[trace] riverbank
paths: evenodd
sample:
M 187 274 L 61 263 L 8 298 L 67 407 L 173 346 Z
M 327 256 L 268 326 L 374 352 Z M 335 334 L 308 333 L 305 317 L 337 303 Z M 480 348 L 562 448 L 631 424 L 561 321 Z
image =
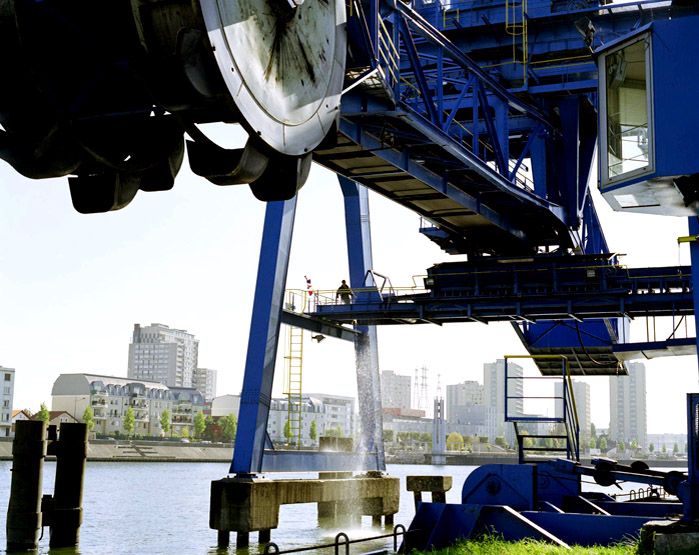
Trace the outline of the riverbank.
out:
M 446 454 L 445 465 L 462 466 L 480 466 L 486 464 L 518 464 L 518 456 L 514 453 L 504 452 L 506 453 L 472 453 Z M 432 464 L 432 455 L 428 453 L 405 452 L 386 456 L 386 462 L 392 464 L 415 464 L 419 465 Z M 644 459 L 643 462 L 654 468 L 687 468 L 687 459 L 661 459 Z M 629 459 L 616 459 L 620 464 L 629 465 L 635 460 Z M 583 456 L 580 462 L 584 464 L 591 464 L 590 456 Z M 551 460 L 547 457 L 541 457 L 540 460 Z M 528 457 L 534 460 L 536 457 Z
M 119 462 L 230 462 L 233 450 L 233 444 L 218 444 L 190 442 L 184 443 L 176 441 L 106 440 L 91 440 L 88 445 L 87 461 Z M 478 466 L 486 464 L 515 464 L 519 461 L 515 453 L 464 453 L 462 454 L 448 454 L 445 461 L 447 465 L 462 466 Z M 391 464 L 432 465 L 431 454 L 413 452 L 386 455 L 386 462 Z M 644 461 L 654 468 L 683 468 L 687 466 L 687 460 L 669 459 L 654 459 Z M 0 460 L 12 460 L 12 439 L 0 438 Z M 590 457 L 583 457 L 580 462 L 590 464 Z M 633 461 L 622 459 L 617 462 L 630 465 Z M 46 459 L 52 460 L 53 456 Z
M 149 441 L 105 440 L 93 440 L 88 443 L 87 461 L 107 462 L 230 462 L 232 455 L 232 444 L 216 444 L 168 442 Z M 0 460 L 12 460 L 12 441 L 0 440 Z M 55 457 L 47 457 L 47 460 L 51 460 Z

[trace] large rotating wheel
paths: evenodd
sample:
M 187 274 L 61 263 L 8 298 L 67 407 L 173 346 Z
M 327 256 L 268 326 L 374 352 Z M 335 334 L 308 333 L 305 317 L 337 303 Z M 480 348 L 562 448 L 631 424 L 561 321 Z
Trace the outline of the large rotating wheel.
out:
M 229 93 L 239 110 L 249 131 L 278 153 L 293 156 L 302 156 L 316 147 L 330 130 L 338 113 L 343 82 L 346 47 L 344 1 L 296 0 L 298 5 L 289 3 L 294 0 L 201 0 L 202 11 L 215 58 Z
M 343 0 L 132 0 L 96 4 L 90 0 L 48 0 L 32 3 L 21 0 L 0 0 L 0 69 L 7 84 L 0 97 L 0 156 L 27 176 L 39 178 L 69 175 L 73 203 L 80 212 L 96 212 L 119 209 L 129 203 L 138 190 L 151 191 L 171 188 L 183 157 L 183 134 L 189 133 L 188 155 L 192 171 L 219 185 L 249 183 L 255 196 L 263 200 L 290 199 L 307 178 L 313 148 L 336 130 L 346 53 L 345 5 Z M 198 128 L 196 124 L 218 122 L 243 124 L 250 137 L 244 149 L 226 150 L 213 143 Z
M 344 73 L 346 46 L 344 1 L 340 0 L 200 0 L 202 13 L 216 62 L 228 93 L 240 114 L 242 122 L 250 136 L 246 149 L 236 152 L 222 152 L 206 146 L 206 142 L 188 150 L 193 170 L 219 184 L 239 182 L 244 175 L 257 198 L 264 200 L 285 200 L 291 198 L 306 179 L 310 165 L 310 153 L 334 128 L 338 116 Z M 220 167 L 221 156 L 237 162 L 228 175 L 202 173 L 203 168 Z

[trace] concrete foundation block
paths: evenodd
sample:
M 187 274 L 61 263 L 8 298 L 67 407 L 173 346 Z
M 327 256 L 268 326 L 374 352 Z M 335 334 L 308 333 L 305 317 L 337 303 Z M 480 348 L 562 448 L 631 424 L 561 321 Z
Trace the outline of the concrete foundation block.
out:
M 647 522 L 640 531 L 639 554 L 676 555 L 696 555 L 699 551 L 699 524 L 685 522 L 674 520 L 662 520 Z

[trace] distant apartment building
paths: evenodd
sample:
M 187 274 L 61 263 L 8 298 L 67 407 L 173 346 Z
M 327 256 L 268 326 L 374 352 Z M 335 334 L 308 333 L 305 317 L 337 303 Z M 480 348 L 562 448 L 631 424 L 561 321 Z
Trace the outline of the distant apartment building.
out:
M 574 399 L 577 412 L 581 440 L 583 445 L 587 445 L 589 439 L 591 434 L 591 428 L 590 387 L 588 383 L 572 379 L 573 393 L 572 399 Z M 554 394 L 556 398 L 556 416 L 560 418 L 563 412 L 562 407 L 563 403 L 562 399 L 563 395 L 563 385 L 561 381 L 556 381 L 554 385 Z M 567 402 L 571 402 L 570 395 Z
M 403 375 L 397 374 L 393 371 L 387 370 L 381 371 L 381 386 L 382 406 L 386 408 L 397 408 L 406 410 L 411 408 L 411 377 Z
M 476 381 L 465 381 L 465 382 L 446 386 L 446 415 L 448 422 L 457 416 L 457 413 L 460 408 L 484 404 L 484 389 L 483 385 Z
M 303 394 L 302 401 L 302 424 L 301 437 L 303 446 L 317 446 L 319 436 L 331 433 L 338 433 L 343 437 L 354 437 L 355 431 L 355 408 L 356 402 L 354 398 L 320 393 Z M 277 443 L 285 443 L 284 428 L 289 417 L 288 402 L 286 397 L 272 399 L 270 407 L 267 430 L 271 440 Z M 313 441 L 310 437 L 312 421 L 316 422 L 317 437 Z
M 610 439 L 617 441 L 623 441 L 629 446 L 635 441 L 640 448 L 647 448 L 646 378 L 645 367 L 642 363 L 627 363 L 628 371 L 628 376 L 613 376 L 609 377 L 610 393 Z
M 515 444 L 513 424 L 505 421 L 505 359 L 499 359 L 492 363 L 485 363 L 483 367 L 484 381 L 484 404 L 494 409 L 494 426 L 488 432 L 489 441 L 493 442 L 497 436 L 504 436 L 508 444 Z M 508 412 L 509 416 L 524 415 L 523 398 L 523 385 L 521 379 L 523 375 L 523 368 L 508 360 L 508 373 L 509 379 L 507 384 L 508 398 Z
M 496 428 L 496 408 L 484 403 L 485 390 L 483 385 L 476 381 L 471 380 L 460 383 L 446 386 L 446 415 L 450 431 L 457 431 L 463 435 L 474 436 L 491 436 Z
M 204 411 L 205 403 L 202 395 L 193 388 L 170 388 L 158 382 L 82 373 L 75 374 L 61 374 L 54 383 L 52 391 L 52 411 L 66 411 L 82 421 L 85 410 L 88 406 L 92 408 L 94 423 L 94 432 L 106 435 L 125 434 L 124 419 L 130 407 L 134 415 L 134 427 L 133 434 L 141 436 L 159 437 L 165 434 L 161 426 L 161 417 L 164 411 L 169 411 L 171 426 L 167 435 L 193 435 L 193 425 L 195 413 Z
M 175 329 L 162 324 L 153 323 L 148 326 L 134 325 L 132 341 L 129 347 L 128 370 L 128 378 L 134 380 L 142 380 L 161 383 L 171 387 L 192 387 L 198 362 L 198 341 L 195 336 L 184 330 Z
M 7 368 L 0 366 L 0 377 L 2 388 L 0 391 L 0 437 L 10 437 L 12 434 L 12 417 L 15 374 L 15 370 L 11 368 Z
M 200 392 L 204 398 L 206 402 L 211 402 L 216 396 L 217 371 L 212 369 L 202 368 L 196 368 L 192 386 Z

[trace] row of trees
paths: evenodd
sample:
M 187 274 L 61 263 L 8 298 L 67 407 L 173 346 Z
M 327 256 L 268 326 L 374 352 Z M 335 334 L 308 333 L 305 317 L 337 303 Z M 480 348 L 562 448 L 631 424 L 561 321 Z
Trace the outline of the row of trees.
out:
M 234 441 L 237 429 L 237 417 L 231 414 L 215 419 L 210 416 L 205 416 L 202 412 L 198 412 L 193 418 L 193 438 L 200 439 L 230 442 Z M 135 429 L 135 416 L 132 406 L 128 408 L 122 420 L 122 429 L 127 437 L 133 436 Z M 159 421 L 161 430 L 164 435 L 173 435 L 172 417 L 169 410 L 165 408 L 160 415 Z M 89 431 L 93 430 L 95 423 L 93 409 L 88 404 L 82 416 L 82 420 L 87 426 Z M 38 417 L 47 422 L 50 416 L 43 402 Z M 180 429 L 180 436 L 186 438 L 190 436 L 189 428 L 183 425 Z

